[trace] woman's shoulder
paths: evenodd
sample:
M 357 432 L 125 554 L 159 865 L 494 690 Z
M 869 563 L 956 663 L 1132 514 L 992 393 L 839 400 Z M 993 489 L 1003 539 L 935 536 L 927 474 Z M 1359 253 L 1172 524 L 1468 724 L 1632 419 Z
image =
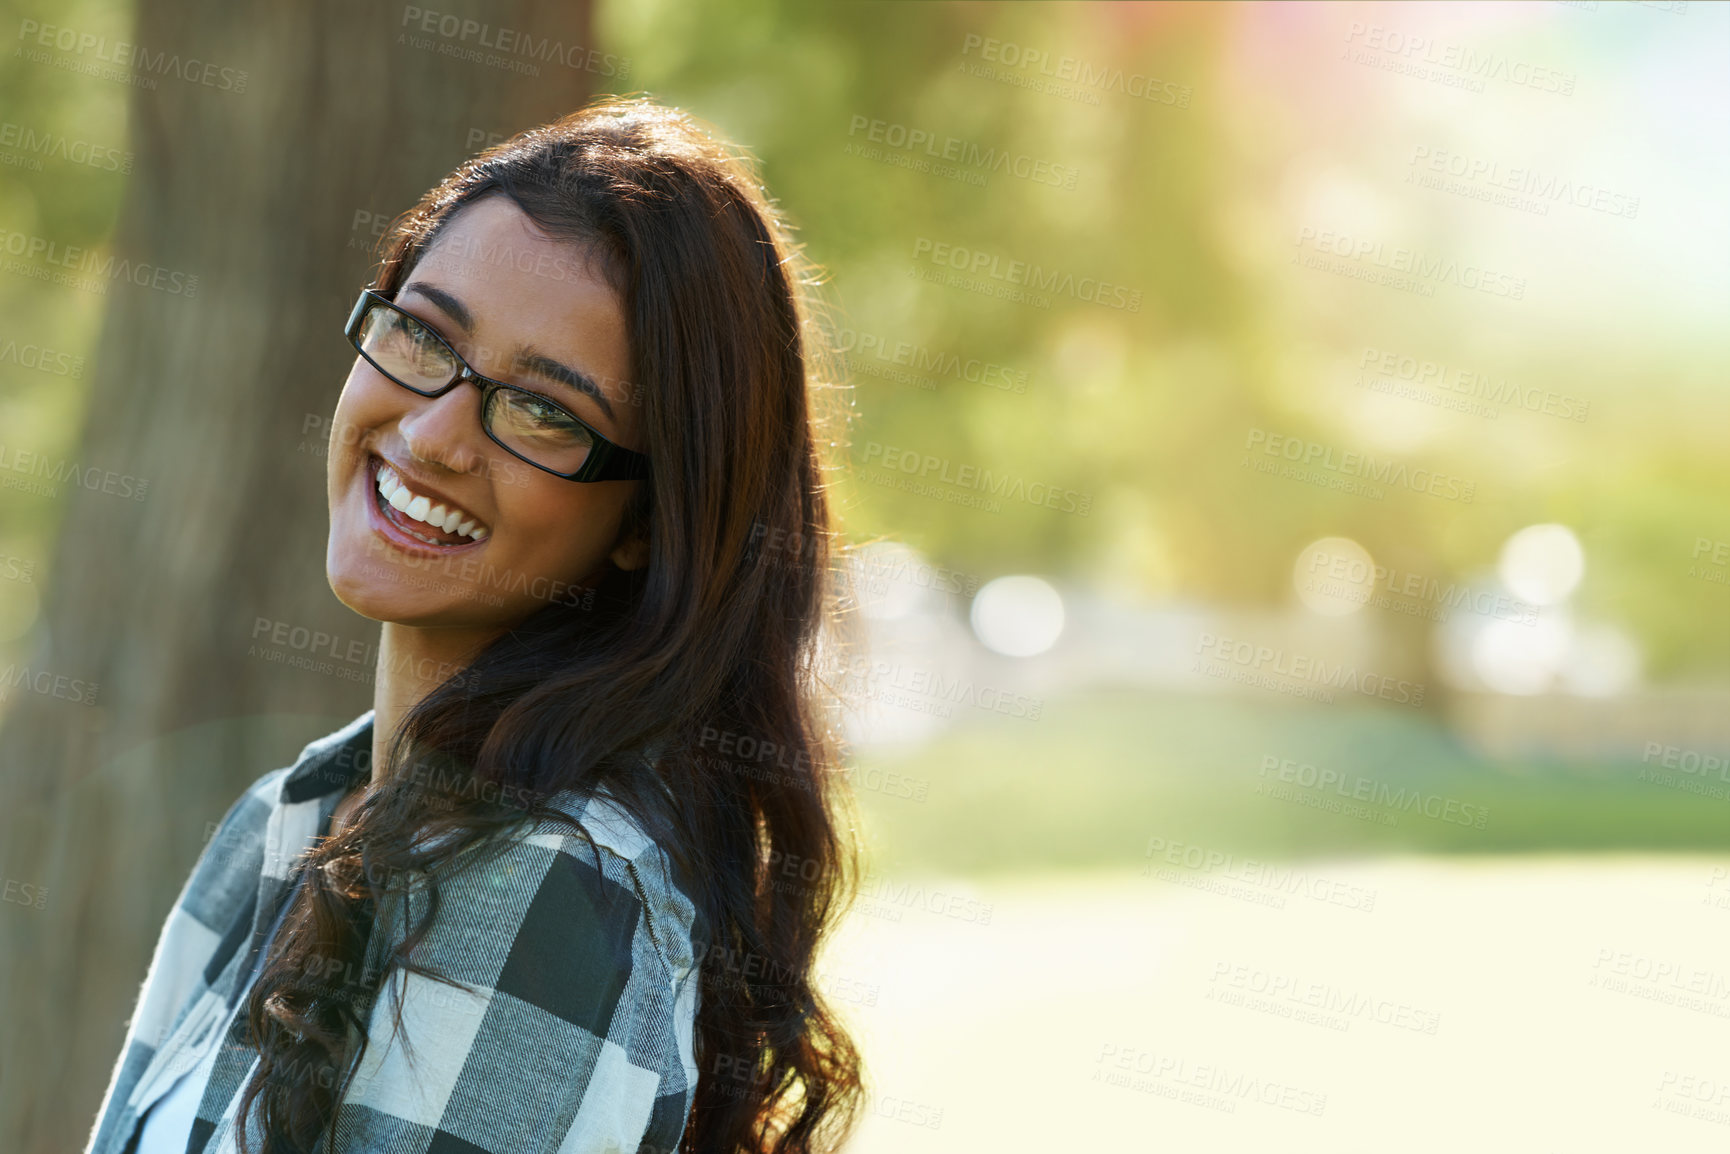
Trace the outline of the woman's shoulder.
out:
M 557 971 L 552 959 L 586 959 L 584 965 L 621 974 L 644 969 L 663 971 L 661 979 L 682 980 L 693 968 L 697 913 L 693 901 L 677 881 L 668 853 L 604 790 L 594 794 L 559 793 L 546 800 L 557 816 L 540 816 L 489 844 L 490 852 L 476 852 L 473 861 L 439 879 L 436 929 L 414 956 L 436 966 L 455 968 L 451 976 L 489 981 L 491 975 L 522 960 Z M 407 919 L 413 922 L 423 909 L 411 893 Z
M 390 996 L 380 990 L 369 1029 L 372 1040 L 344 1100 L 352 1148 L 383 1149 L 397 1132 L 393 1119 L 409 1118 L 465 1138 L 487 1135 L 486 1149 L 548 1149 L 564 1135 L 563 1149 L 674 1149 L 698 1078 L 694 1047 L 700 991 L 690 968 L 690 907 L 657 864 L 658 852 L 634 821 L 593 800 L 560 799 L 569 821 L 540 818 L 485 844 L 488 849 L 438 880 L 436 909 L 428 911 L 426 886 L 407 886 L 409 920 L 433 913 L 409 957 L 438 977 L 389 967 Z
M 206 826 L 204 845 L 188 886 L 194 890 L 207 878 L 215 874 L 229 874 L 249 868 L 255 872 L 262 860 L 271 815 L 280 805 L 281 784 L 291 770 L 285 767 L 268 771 L 252 781 L 231 804 L 221 819 Z
M 639 905 L 655 944 L 675 978 L 692 966 L 697 914 L 687 883 L 677 872 L 667 848 L 649 834 L 635 816 L 603 786 L 589 793 L 566 791 L 549 798 L 549 804 L 569 818 L 570 822 L 542 818 L 522 835 L 522 844 L 560 855 L 591 892 L 624 894 Z

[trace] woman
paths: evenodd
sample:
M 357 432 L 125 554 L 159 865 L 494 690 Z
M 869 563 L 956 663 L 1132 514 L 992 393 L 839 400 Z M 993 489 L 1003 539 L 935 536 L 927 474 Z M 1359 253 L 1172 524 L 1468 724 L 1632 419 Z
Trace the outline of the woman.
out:
M 690 117 L 643 99 L 608 98 L 466 161 L 398 221 L 347 326 L 358 355 L 337 406 L 328 459 L 329 583 L 345 605 L 382 623 L 373 709 L 256 783 L 225 817 L 166 924 L 89 1150 L 231 1151 L 809 1151 L 836 1145 L 853 1123 L 861 1091 L 858 1055 L 813 985 L 812 959 L 854 875 L 818 690 L 817 641 L 828 610 L 828 525 L 813 407 L 818 381 L 804 269 L 751 167 Z M 775 768 L 715 755 L 719 748 L 765 750 Z

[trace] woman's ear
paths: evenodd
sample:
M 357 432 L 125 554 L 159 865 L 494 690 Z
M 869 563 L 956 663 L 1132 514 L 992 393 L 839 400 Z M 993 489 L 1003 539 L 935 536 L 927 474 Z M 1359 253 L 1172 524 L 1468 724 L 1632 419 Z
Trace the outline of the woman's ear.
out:
M 649 553 L 649 544 L 646 536 L 640 533 L 633 533 L 619 542 L 610 554 L 610 559 L 619 569 L 628 571 L 641 568 L 646 565 Z
M 650 520 L 649 493 L 646 488 L 634 483 L 632 487 L 637 490 L 625 509 L 617 541 L 609 556 L 613 564 L 620 570 L 630 571 L 646 567 L 649 555 L 649 524 Z

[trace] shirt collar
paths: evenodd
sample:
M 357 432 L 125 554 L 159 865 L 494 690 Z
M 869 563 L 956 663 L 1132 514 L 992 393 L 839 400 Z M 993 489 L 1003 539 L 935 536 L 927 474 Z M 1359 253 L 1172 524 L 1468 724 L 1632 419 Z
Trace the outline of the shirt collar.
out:
M 298 803 L 347 790 L 359 778 L 370 775 L 371 749 L 374 711 L 370 709 L 338 730 L 307 744 L 282 783 L 281 802 Z
M 341 728 L 306 745 L 282 783 L 280 801 L 284 804 L 294 804 L 345 792 L 361 778 L 370 776 L 374 711 L 370 709 Z M 550 805 L 570 813 L 581 812 L 583 799 L 573 790 L 560 790 L 547 800 Z M 611 792 L 602 785 L 597 792 L 610 797 Z M 660 751 L 650 750 L 651 759 Z

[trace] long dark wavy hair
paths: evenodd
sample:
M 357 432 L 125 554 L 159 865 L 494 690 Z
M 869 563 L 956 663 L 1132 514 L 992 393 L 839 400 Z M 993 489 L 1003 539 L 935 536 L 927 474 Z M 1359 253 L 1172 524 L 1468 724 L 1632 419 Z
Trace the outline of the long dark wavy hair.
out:
M 266 1154 L 335 1148 L 335 1110 L 364 1052 L 376 982 L 332 984 L 325 975 L 362 973 L 386 906 L 401 895 L 388 879 L 412 877 L 431 894 L 427 912 L 390 951 L 385 965 L 439 977 L 409 956 L 437 916 L 437 882 L 528 822 L 557 817 L 543 802 L 558 790 L 605 788 L 667 853 L 696 906 L 700 992 L 694 1047 L 699 1073 L 681 1152 L 804 1154 L 836 1147 L 856 1123 L 864 1094 L 860 1055 L 814 983 L 813 956 L 858 884 L 858 858 L 822 662 L 840 594 L 831 576 L 832 530 L 824 492 L 825 429 L 841 415 L 818 318 L 817 278 L 761 184 L 756 163 L 696 118 L 643 97 L 607 97 L 468 159 L 392 225 L 371 287 L 393 295 L 455 212 L 483 196 L 506 195 L 547 235 L 593 248 L 624 311 L 651 475 L 626 513 L 626 531 L 647 537 L 648 564 L 628 573 L 612 567 L 593 598 L 553 600 L 475 654 L 469 664 L 414 706 L 389 742 L 391 767 L 342 829 L 301 858 L 303 880 L 247 1003 L 250 1038 L 261 1058 L 242 1098 L 240 1134 L 255 1107 Z M 429 789 L 424 775 L 395 772 L 420 758 L 453 768 L 457 787 Z M 735 746 L 775 757 L 715 757 Z

